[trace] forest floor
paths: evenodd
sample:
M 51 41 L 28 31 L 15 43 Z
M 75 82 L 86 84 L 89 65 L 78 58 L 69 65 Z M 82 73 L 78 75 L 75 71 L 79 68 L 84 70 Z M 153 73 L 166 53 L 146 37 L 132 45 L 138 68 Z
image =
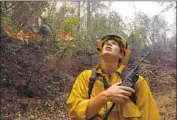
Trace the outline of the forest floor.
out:
M 68 95 L 67 93 L 60 93 L 60 95 L 56 98 L 52 100 L 46 100 L 36 99 L 24 97 L 19 97 L 16 92 L 14 88 L 12 87 L 11 89 L 3 88 L 1 88 L 2 97 L 1 112 L 1 116 L 2 120 L 66 120 L 68 119 L 67 114 L 66 102 Z M 176 118 L 176 73 L 175 69 L 167 68 L 161 69 L 153 67 L 158 71 L 157 77 L 158 75 L 159 80 L 155 82 L 150 82 L 150 86 L 151 90 L 156 102 L 161 118 L 161 120 L 175 120 Z
M 176 83 L 174 82 L 168 84 L 172 84 L 170 85 L 164 84 L 160 86 L 157 87 L 159 87 L 158 91 L 157 88 L 155 89 L 153 89 L 153 95 L 157 106 L 161 117 L 161 120 L 176 120 Z

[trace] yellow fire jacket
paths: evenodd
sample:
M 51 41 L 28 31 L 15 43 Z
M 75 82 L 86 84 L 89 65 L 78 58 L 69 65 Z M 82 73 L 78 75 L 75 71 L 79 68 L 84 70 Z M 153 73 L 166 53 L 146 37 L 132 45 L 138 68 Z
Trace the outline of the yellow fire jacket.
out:
M 136 95 L 137 97 L 136 101 L 136 105 L 130 100 L 128 100 L 125 104 L 121 105 L 122 104 L 116 104 L 108 119 L 111 120 L 160 120 L 160 117 L 153 98 L 152 94 L 146 81 L 142 76 L 139 76 L 139 78 L 135 86 Z M 89 103 L 88 92 L 88 88 L 89 78 L 91 77 L 92 71 L 93 70 L 85 70 L 77 77 L 74 84 L 71 92 L 69 96 L 67 101 L 68 113 L 69 117 L 73 120 L 85 120 L 86 118 L 86 113 L 87 107 Z M 99 81 L 101 80 L 96 80 L 93 87 L 91 97 L 92 98 L 99 94 L 100 92 L 104 90 L 104 87 L 103 82 Z M 101 70 L 101 68 L 100 68 L 95 72 L 101 73 L 102 76 L 105 76 L 108 81 L 109 84 L 111 85 L 115 83 L 120 82 L 122 81 L 119 75 L 118 74 L 114 74 L 109 78 L 107 74 L 103 74 Z M 98 114 L 101 116 L 104 116 L 106 111 L 108 111 L 108 110 L 112 104 L 111 102 L 107 102 L 107 105 L 102 107 Z M 117 72 L 121 73 L 124 67 L 122 64 L 117 70 Z M 96 119 L 101 120 L 100 118 L 96 118 Z

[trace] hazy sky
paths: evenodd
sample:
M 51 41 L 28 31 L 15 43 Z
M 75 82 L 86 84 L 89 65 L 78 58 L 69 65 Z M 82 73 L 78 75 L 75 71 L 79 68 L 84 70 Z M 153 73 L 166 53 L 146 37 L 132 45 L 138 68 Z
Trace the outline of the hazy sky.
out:
M 136 2 L 128 1 L 113 1 L 112 0 L 110 9 L 111 11 L 113 10 L 118 12 L 123 18 L 134 19 L 135 12 L 134 7 L 136 8 L 136 13 L 138 13 L 138 11 L 142 11 L 147 14 L 149 15 L 147 16 L 152 16 L 157 14 L 164 8 L 157 3 L 158 2 L 146 1 L 134 1 Z M 175 13 L 174 15 L 174 11 L 171 10 L 167 12 L 162 14 L 165 17 L 163 18 L 169 22 L 169 24 L 175 23 L 174 22 L 174 21 L 176 18 Z M 109 5 L 109 2 L 103 2 L 107 5 Z M 174 1 L 173 1 L 174 3 L 176 2 Z M 175 12 L 176 13 L 176 10 Z

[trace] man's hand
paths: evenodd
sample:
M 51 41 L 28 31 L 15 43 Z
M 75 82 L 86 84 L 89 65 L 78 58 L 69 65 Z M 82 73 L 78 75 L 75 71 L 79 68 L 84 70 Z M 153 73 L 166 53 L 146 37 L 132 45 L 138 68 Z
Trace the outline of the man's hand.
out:
M 108 89 L 104 91 L 106 95 L 108 101 L 110 101 L 114 103 L 125 103 L 129 98 L 130 95 L 131 97 L 131 94 L 135 92 L 135 90 L 129 87 L 124 86 L 120 86 L 120 83 L 115 83 L 117 84 L 114 84 L 108 88 Z

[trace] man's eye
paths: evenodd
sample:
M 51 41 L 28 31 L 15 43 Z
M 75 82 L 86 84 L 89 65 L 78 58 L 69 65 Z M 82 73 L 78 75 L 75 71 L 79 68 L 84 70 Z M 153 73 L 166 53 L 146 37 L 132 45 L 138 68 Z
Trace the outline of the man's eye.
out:
M 107 42 L 104 43 L 107 44 Z
M 117 45 L 117 43 L 115 42 L 112 43 L 115 45 Z

